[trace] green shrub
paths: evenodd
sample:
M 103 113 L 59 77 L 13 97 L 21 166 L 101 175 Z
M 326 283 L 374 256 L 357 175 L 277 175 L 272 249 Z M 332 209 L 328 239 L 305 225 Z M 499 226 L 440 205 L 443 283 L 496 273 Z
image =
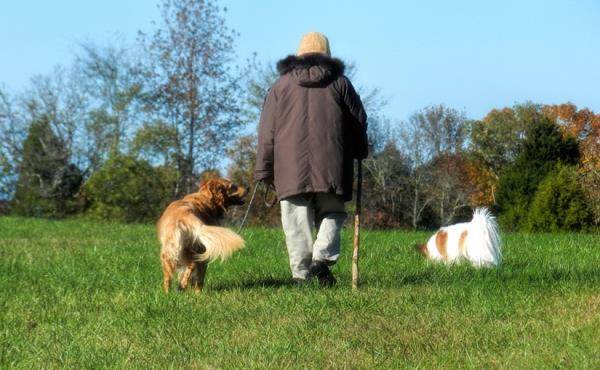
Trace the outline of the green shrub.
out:
M 528 211 L 540 184 L 550 172 L 554 170 L 557 163 L 570 164 L 577 164 L 579 157 L 577 143 L 574 139 L 563 137 L 557 124 L 546 117 L 540 115 L 532 124 L 523 143 L 522 149 L 513 163 L 500 174 L 497 196 L 500 223 L 506 230 L 514 230 L 528 227 Z
M 111 158 L 97 171 L 91 177 L 84 187 L 84 194 L 89 203 L 88 216 L 95 219 L 124 222 L 143 222 L 156 220 L 168 202 L 172 200 L 173 191 L 177 176 L 175 171 L 163 167 L 155 168 L 145 161 L 139 160 L 128 156 L 118 155 Z
M 552 232 L 561 231 L 576 231 L 588 228 L 591 223 L 591 214 L 585 202 L 582 188 L 577 180 L 577 171 L 575 166 L 569 166 L 558 164 L 555 171 L 552 171 L 540 184 L 531 203 L 527 218 L 526 229 L 530 231 L 548 231 Z

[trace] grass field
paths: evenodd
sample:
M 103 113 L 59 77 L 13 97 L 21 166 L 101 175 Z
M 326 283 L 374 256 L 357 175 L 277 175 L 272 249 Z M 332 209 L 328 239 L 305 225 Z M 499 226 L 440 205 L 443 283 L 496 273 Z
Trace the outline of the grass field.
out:
M 190 292 L 162 293 L 157 241 L 153 225 L 110 225 L 79 221 L 52 221 L 0 217 L 0 368 L 108 368 L 401 368 L 600 368 L 600 236 L 588 234 L 504 234 L 504 263 L 500 269 L 477 270 L 465 265 L 449 267 L 428 264 L 417 256 L 410 246 L 427 238 L 428 233 L 363 231 L 360 288 L 359 292 L 350 289 L 351 230 L 345 232 L 343 257 L 333 269 L 340 283 L 333 289 L 291 286 L 282 232 L 276 229 L 248 229 L 242 232 L 248 247 L 223 264 L 215 263 L 209 267 L 205 291 L 200 297 Z

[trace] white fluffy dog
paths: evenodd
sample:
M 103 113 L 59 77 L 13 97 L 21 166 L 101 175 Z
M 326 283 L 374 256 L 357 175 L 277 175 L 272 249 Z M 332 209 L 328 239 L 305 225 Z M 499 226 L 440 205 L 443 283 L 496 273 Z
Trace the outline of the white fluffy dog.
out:
M 470 222 L 457 224 L 443 227 L 432 236 L 427 243 L 416 246 L 417 251 L 430 260 L 448 263 L 458 262 L 463 259 L 468 260 L 473 266 L 478 267 L 486 266 L 490 267 L 499 265 L 502 257 L 501 250 L 501 243 L 498 231 L 498 226 L 496 221 L 487 208 L 477 208 L 474 213 L 473 218 Z

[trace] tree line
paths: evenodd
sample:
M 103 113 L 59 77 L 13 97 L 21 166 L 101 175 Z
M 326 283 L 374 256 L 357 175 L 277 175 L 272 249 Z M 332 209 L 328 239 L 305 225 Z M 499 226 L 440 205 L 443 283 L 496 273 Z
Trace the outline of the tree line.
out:
M 553 232 L 565 230 L 596 230 L 600 224 L 600 116 L 587 109 L 577 109 L 574 104 L 548 105 L 526 103 L 507 108 L 491 110 L 482 120 L 468 120 L 463 112 L 441 105 L 426 107 L 416 112 L 405 122 L 393 125 L 381 120 L 370 121 L 371 154 L 363 162 L 363 220 L 369 227 L 427 229 L 471 219 L 473 207 L 486 206 L 493 210 L 505 230 L 520 230 Z M 238 181 L 251 181 L 256 136 L 250 135 L 238 140 L 229 174 Z M 277 223 L 277 212 L 258 204 L 260 222 Z
M 57 67 L 52 74 L 34 77 L 26 90 L 12 95 L 0 87 L 0 212 L 33 217 L 89 217 L 95 219 L 130 222 L 154 221 L 168 202 L 194 190 L 201 178 L 215 172 L 252 187 L 256 147 L 255 130 L 265 93 L 277 76 L 272 66 L 259 65 L 253 57 L 241 65 L 235 65 L 235 32 L 226 26 L 225 11 L 216 1 L 166 0 L 161 5 L 161 18 L 150 35 L 140 32 L 135 47 L 97 45 L 92 42 L 81 43 L 70 67 Z M 490 111 L 482 120 L 469 120 L 464 112 L 442 105 L 424 107 L 400 123 L 382 114 L 386 101 L 378 89 L 358 86 L 368 113 L 371 154 L 364 162 L 363 218 L 370 227 L 430 228 L 470 218 L 472 207 L 490 206 L 498 216 L 502 226 L 509 230 L 555 231 L 597 229 L 600 224 L 600 115 L 584 108 L 579 110 L 574 104 L 546 105 L 527 103 Z M 258 199 L 250 212 L 250 223 L 268 225 L 278 223 L 278 207 L 268 208 Z M 241 218 L 241 208 L 229 213 L 233 220 Z M 350 65 L 347 72 L 352 75 L 356 68 Z
M 234 64 L 233 43 L 236 33 L 225 25 L 225 10 L 214 1 L 166 0 L 160 5 L 161 17 L 152 34 L 139 33 L 135 46 L 99 46 L 90 41 L 81 44 L 70 67 L 58 67 L 49 76 L 35 76 L 27 90 L 15 96 L 0 89 L 0 133 L 3 145 L 0 151 L 0 186 L 3 208 L 23 216 L 62 217 L 84 214 L 94 218 L 127 221 L 142 221 L 155 217 L 158 210 L 169 200 L 190 192 L 195 188 L 199 171 L 218 167 L 228 145 L 247 122 L 242 106 L 243 88 L 250 65 L 238 66 Z

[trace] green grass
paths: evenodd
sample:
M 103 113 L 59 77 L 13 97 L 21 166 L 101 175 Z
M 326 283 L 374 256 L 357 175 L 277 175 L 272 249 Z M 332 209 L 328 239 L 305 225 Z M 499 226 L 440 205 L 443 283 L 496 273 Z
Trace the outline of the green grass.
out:
M 426 239 L 429 233 L 364 231 L 362 235 L 361 284 L 359 292 L 350 289 L 351 230 L 343 234 L 343 257 L 333 269 L 340 283 L 333 289 L 291 286 L 282 232 L 277 229 L 248 229 L 243 232 L 248 247 L 224 263 L 210 265 L 204 292 L 200 297 L 188 292 L 162 293 L 158 248 L 153 225 L 112 225 L 78 221 L 52 221 L 0 217 L 0 368 L 328 368 L 600 368 L 600 235 L 585 234 L 503 234 L 505 260 L 501 268 L 477 270 L 465 265 L 449 267 L 429 264 L 419 258 L 411 246 Z

